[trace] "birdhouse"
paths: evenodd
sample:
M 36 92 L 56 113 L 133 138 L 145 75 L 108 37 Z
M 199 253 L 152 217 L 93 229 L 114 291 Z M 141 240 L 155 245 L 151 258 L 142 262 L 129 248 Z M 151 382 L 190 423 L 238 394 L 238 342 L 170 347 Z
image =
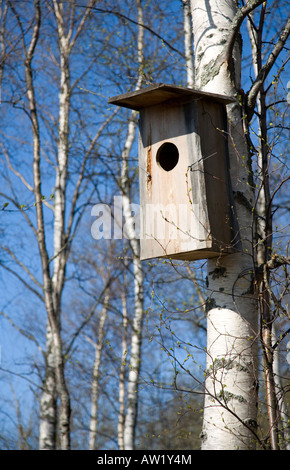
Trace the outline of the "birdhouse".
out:
M 192 260 L 216 257 L 231 252 L 235 249 L 233 240 L 236 235 L 233 198 L 230 184 L 227 133 L 226 105 L 234 100 L 228 97 L 172 85 L 159 84 L 111 98 L 109 103 L 139 111 L 139 171 L 141 226 L 140 235 L 141 259 L 160 258 L 168 258 L 184 260 Z

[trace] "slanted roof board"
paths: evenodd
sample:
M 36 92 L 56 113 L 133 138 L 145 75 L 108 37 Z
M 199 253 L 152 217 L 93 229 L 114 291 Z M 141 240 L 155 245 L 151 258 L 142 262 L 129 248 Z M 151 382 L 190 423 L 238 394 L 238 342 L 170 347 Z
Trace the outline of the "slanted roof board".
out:
M 139 111 L 140 110 L 147 107 L 157 105 L 172 100 L 177 100 L 185 96 L 191 97 L 194 99 L 207 99 L 221 103 L 225 105 L 234 102 L 234 98 L 217 94 L 202 91 L 173 85 L 168 85 L 160 83 L 162 84 L 155 84 L 142 89 L 113 97 L 108 100 L 109 103 Z

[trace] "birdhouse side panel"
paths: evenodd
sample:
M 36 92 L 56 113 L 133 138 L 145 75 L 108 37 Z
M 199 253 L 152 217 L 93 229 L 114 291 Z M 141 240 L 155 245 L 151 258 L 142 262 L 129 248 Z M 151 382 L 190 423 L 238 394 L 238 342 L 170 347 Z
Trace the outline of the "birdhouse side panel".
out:
M 233 199 L 231 193 L 231 188 L 229 168 L 226 113 L 224 107 L 218 103 L 208 101 L 204 102 L 198 102 L 200 140 L 203 159 L 207 206 L 210 229 L 214 250 L 222 252 L 232 252 L 232 241 L 234 236 L 233 203 Z
M 212 247 L 211 230 L 209 218 L 206 190 L 206 183 L 204 167 L 204 156 L 202 150 L 200 131 L 199 118 L 198 112 L 199 106 L 198 101 L 194 101 L 184 106 L 184 113 L 186 124 L 188 131 L 186 135 L 187 141 L 188 167 L 187 168 L 187 185 L 188 193 L 192 207 L 192 211 L 198 209 L 198 225 L 199 247 L 201 249 L 211 249 Z

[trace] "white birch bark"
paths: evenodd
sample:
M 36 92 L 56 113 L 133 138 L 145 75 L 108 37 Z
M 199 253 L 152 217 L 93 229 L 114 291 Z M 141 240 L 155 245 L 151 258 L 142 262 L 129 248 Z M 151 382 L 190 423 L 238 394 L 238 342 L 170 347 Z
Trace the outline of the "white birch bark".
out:
M 40 420 L 41 418 L 39 439 L 40 447 L 51 450 L 55 448 L 55 440 L 56 432 L 55 428 L 56 419 L 55 414 L 56 410 L 55 379 L 60 376 L 61 369 L 59 365 L 60 339 L 58 331 L 54 308 L 52 295 L 53 289 L 50 275 L 48 254 L 46 246 L 45 231 L 42 198 L 42 184 L 40 166 L 40 131 L 38 117 L 38 110 L 35 96 L 32 65 L 35 50 L 39 36 L 41 21 L 41 10 L 39 0 L 34 0 L 35 16 L 35 22 L 32 37 L 28 49 L 25 48 L 25 75 L 30 116 L 32 123 L 33 145 L 33 168 L 34 190 L 37 226 L 37 238 L 42 268 L 44 300 L 48 318 L 49 328 L 47 339 L 48 346 L 47 357 L 47 367 L 43 389 L 43 395 L 41 399 Z M 9 7 L 14 11 L 12 5 Z
M 53 342 L 49 325 L 48 324 L 46 339 L 47 337 L 46 352 L 45 377 L 42 391 L 40 399 L 40 410 L 39 433 L 39 450 L 55 450 L 56 444 L 57 414 L 57 392 L 56 388 L 55 365 Z
M 54 295 L 54 304 L 59 330 L 60 332 L 61 324 L 60 314 L 61 302 L 61 296 L 63 289 L 65 277 L 66 256 L 65 249 L 65 214 L 66 196 L 67 174 L 68 152 L 69 117 L 70 97 L 70 88 L 68 58 L 68 48 L 65 40 L 63 38 L 60 49 L 61 55 L 60 73 L 61 71 L 59 101 L 59 126 L 58 161 L 56 175 L 56 180 L 54 202 L 54 267 L 52 280 Z M 58 381 L 58 388 L 60 399 L 60 404 L 59 421 L 61 444 L 61 449 L 69 449 L 70 445 L 70 399 L 64 375 L 64 365 L 63 352 L 61 348 L 59 352 L 59 359 L 62 371 Z
M 195 78 L 194 69 L 193 46 L 192 26 L 191 11 L 190 0 L 181 0 L 183 5 L 184 25 L 184 44 L 186 65 L 187 77 L 187 85 L 190 89 L 194 87 L 194 76 Z
M 120 450 L 124 450 L 124 437 L 125 415 L 125 379 L 127 363 L 126 359 L 128 348 L 127 338 L 128 328 L 128 315 L 127 308 L 126 293 L 122 291 L 122 311 L 123 323 L 122 346 L 122 354 L 120 370 L 119 379 L 119 402 L 118 425 L 118 447 Z
M 137 418 L 138 402 L 138 387 L 141 358 L 142 330 L 143 320 L 143 275 L 141 263 L 139 255 L 134 252 L 133 266 L 134 276 L 134 295 L 135 299 L 134 304 L 134 316 L 132 328 L 131 347 L 127 391 L 127 408 L 124 427 L 124 450 L 133 450 L 135 445 L 135 434 Z
M 96 439 L 98 427 L 98 410 L 99 388 L 99 379 L 100 373 L 101 359 L 105 334 L 105 324 L 107 317 L 109 297 L 109 292 L 105 296 L 102 312 L 99 323 L 97 343 L 95 346 L 95 357 L 93 369 L 93 373 L 91 393 L 91 416 L 90 421 L 89 444 L 89 450 L 96 450 Z
M 252 295 L 254 266 L 252 255 L 252 209 L 254 202 L 254 195 L 250 184 L 247 164 L 248 153 L 243 130 L 241 112 L 238 103 L 228 106 L 230 165 L 231 175 L 242 247 L 241 252 L 208 261 L 208 284 L 209 291 L 207 329 L 207 357 L 202 450 L 211 450 L 250 449 L 254 447 L 257 413 L 257 311 L 256 298 Z M 202 0 L 192 0 L 192 9 L 195 61 L 196 87 L 202 90 L 237 97 L 240 84 L 241 51 L 236 43 L 233 54 L 234 60 L 229 71 L 227 60 L 223 60 L 225 44 L 230 36 L 232 25 L 236 12 L 235 2 L 226 0 L 210 0 L 206 3 Z
M 266 204 L 265 191 L 263 183 L 263 146 L 266 147 L 266 142 L 263 142 L 262 131 L 259 118 L 257 123 L 258 127 L 258 133 L 261 137 L 258 149 L 258 159 L 259 185 L 257 195 L 257 211 L 259 215 L 257 219 L 257 228 L 260 239 L 258 240 L 257 253 L 257 265 L 260 266 L 266 261 L 265 256 L 265 248 L 263 242 L 266 236 L 265 229 Z M 258 30 L 253 28 L 254 20 L 254 16 L 252 12 L 249 16 L 247 23 L 249 36 L 251 44 L 252 56 L 252 62 L 255 78 L 257 78 L 261 65 L 261 53 L 258 49 L 261 45 L 261 38 L 259 38 Z M 260 91 L 257 95 L 257 111 L 260 118 L 265 110 L 262 110 L 263 103 L 261 93 Z
M 65 377 L 65 364 L 63 353 L 61 334 L 61 298 L 65 281 L 65 270 L 69 250 L 67 245 L 69 232 L 71 228 L 73 214 L 72 212 L 68 225 L 68 234 L 66 230 L 65 221 L 67 174 L 69 150 L 69 120 L 71 89 L 70 78 L 70 55 L 75 43 L 85 24 L 95 0 L 88 1 L 84 14 L 76 27 L 75 16 L 75 4 L 71 4 L 68 24 L 65 24 L 65 18 L 64 5 L 62 1 L 53 0 L 48 6 L 54 14 L 57 28 L 60 59 L 59 107 L 57 155 L 54 200 L 54 217 L 53 240 L 54 247 L 53 260 L 53 271 L 50 288 L 50 305 L 46 308 L 52 312 L 48 314 L 47 339 L 47 349 L 49 353 L 47 357 L 47 366 L 56 368 L 45 376 L 49 382 L 44 384 L 44 394 L 41 400 L 40 443 L 40 449 L 46 449 L 49 441 L 48 434 L 53 435 L 51 427 L 56 421 L 56 417 L 52 420 L 53 409 L 44 410 L 48 403 L 53 403 L 53 396 L 48 397 L 57 389 L 57 394 L 60 399 L 60 406 L 58 419 L 60 446 L 62 450 L 70 450 L 70 398 Z M 82 181 L 84 165 L 77 184 L 72 206 L 75 206 L 79 185 Z M 54 378 L 56 383 L 52 384 Z
M 51 373 L 45 377 L 49 382 L 44 385 L 45 395 L 41 400 L 41 417 L 44 416 L 43 408 L 49 401 L 48 394 L 56 389 L 60 400 L 60 408 L 58 417 L 60 433 L 60 448 L 67 451 L 70 447 L 70 399 L 64 376 L 64 363 L 60 330 L 61 326 L 60 312 L 61 296 L 63 289 L 65 274 L 65 266 L 66 262 L 64 241 L 65 231 L 65 205 L 67 177 L 68 143 L 69 121 L 70 91 L 69 66 L 69 44 L 67 39 L 64 34 L 62 11 L 62 4 L 54 3 L 54 11 L 57 23 L 59 40 L 60 54 L 60 80 L 59 103 L 58 145 L 54 202 L 54 228 L 53 232 L 54 246 L 54 259 L 52 281 L 53 311 L 54 319 L 53 326 L 50 321 L 47 327 L 47 351 L 49 351 L 47 358 L 55 368 L 55 373 Z M 48 422 L 41 419 L 40 424 L 40 449 L 46 449 Z M 54 378 L 57 384 L 52 384 Z M 52 401 L 53 397 L 49 398 Z
M 23 62 L 25 69 L 25 75 L 33 141 L 33 175 L 34 183 L 33 188 L 19 172 L 9 165 L 11 170 L 18 176 L 29 190 L 34 192 L 37 227 L 35 229 L 29 218 L 25 217 L 37 237 L 39 252 L 42 268 L 43 284 L 39 283 L 39 287 L 43 288 L 43 295 L 48 321 L 47 325 L 45 374 L 40 401 L 39 448 L 52 450 L 56 448 L 57 435 L 57 425 L 59 429 L 59 440 L 61 449 L 70 449 L 70 399 L 64 373 L 65 361 L 63 354 L 61 331 L 61 300 L 65 279 L 65 269 L 69 251 L 69 246 L 68 242 L 73 235 L 72 229 L 80 187 L 83 180 L 86 162 L 103 127 L 108 121 L 103 124 L 93 140 L 83 160 L 81 169 L 70 206 L 71 212 L 67 218 L 68 222 L 65 228 L 66 187 L 67 180 L 69 117 L 71 86 L 70 81 L 70 54 L 75 43 L 82 30 L 96 0 L 89 0 L 83 16 L 79 18 L 75 2 L 69 2 L 65 6 L 63 1 L 52 0 L 45 5 L 55 16 L 55 22 L 58 35 L 60 81 L 59 98 L 58 139 L 55 170 L 56 172 L 54 206 L 43 200 L 41 164 L 41 130 L 38 119 L 38 104 L 34 89 L 35 75 L 32 65 L 35 50 L 40 34 L 42 5 L 39 0 L 34 0 L 34 16 L 28 35 L 25 27 L 21 23 L 21 17 L 18 13 L 18 8 L 13 2 L 9 2 L 9 7 L 17 20 L 24 53 Z M 53 210 L 54 219 L 53 240 L 53 257 L 49 259 L 46 237 L 46 228 L 43 211 L 43 203 Z M 59 416 L 56 404 L 58 397 L 60 401 L 60 409 Z M 36 293 L 34 289 L 26 283 L 27 287 Z M 34 276 L 30 273 L 31 280 L 35 281 Z M 1 45 L 3 37 L 1 28 Z
M 135 443 L 135 431 L 137 419 L 138 399 L 138 386 L 141 358 L 142 330 L 143 318 L 143 277 L 142 264 L 140 258 L 140 249 L 135 225 L 131 210 L 130 189 L 130 184 L 128 170 L 128 160 L 135 135 L 137 123 L 136 117 L 136 112 L 132 111 L 128 126 L 128 130 L 126 142 L 122 154 L 121 186 L 123 201 L 123 212 L 125 220 L 127 235 L 132 252 L 133 260 L 134 286 L 134 315 L 132 329 L 129 369 L 127 391 L 127 407 L 124 428 L 124 450 L 133 450 Z M 138 49 L 138 62 L 139 66 L 138 79 L 136 86 L 136 91 L 141 87 L 143 76 L 142 70 L 143 62 L 143 45 L 144 30 L 142 26 L 139 26 L 137 47 Z M 139 25 L 143 24 L 143 13 L 141 4 L 141 0 L 137 0 L 138 20 Z

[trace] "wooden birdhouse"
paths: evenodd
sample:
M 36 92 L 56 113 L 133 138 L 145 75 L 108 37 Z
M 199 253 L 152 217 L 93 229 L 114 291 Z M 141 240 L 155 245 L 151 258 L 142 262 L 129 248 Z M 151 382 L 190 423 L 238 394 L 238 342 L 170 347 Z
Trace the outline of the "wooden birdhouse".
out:
M 233 239 L 236 235 L 233 199 L 230 182 L 227 137 L 226 105 L 234 100 L 228 97 L 172 85 L 158 84 L 109 99 L 110 103 L 139 111 L 139 170 L 141 221 L 140 243 L 141 247 L 141 259 L 160 258 L 168 258 L 184 260 L 192 260 L 216 257 L 233 251 L 234 247 Z

